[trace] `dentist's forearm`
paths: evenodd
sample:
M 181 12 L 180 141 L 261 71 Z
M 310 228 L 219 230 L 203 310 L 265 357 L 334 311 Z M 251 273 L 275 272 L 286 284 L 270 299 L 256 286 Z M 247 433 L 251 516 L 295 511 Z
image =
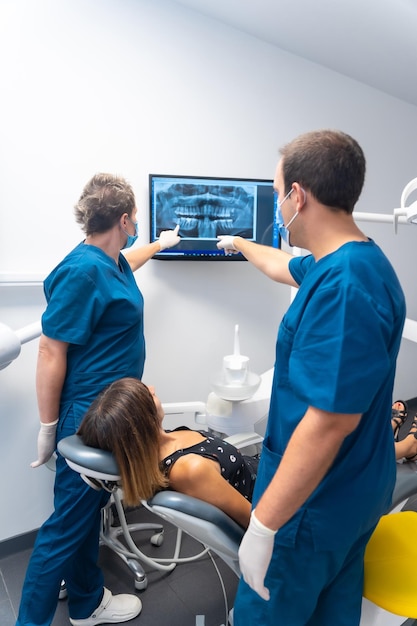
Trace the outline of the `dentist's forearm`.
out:
M 274 281 L 293 286 L 297 286 L 289 270 L 289 262 L 292 258 L 292 255 L 279 249 L 255 243 L 239 236 L 233 237 L 233 244 L 236 250 L 242 253 L 244 257 L 263 273 Z
M 38 357 L 36 376 L 36 388 L 38 405 L 40 420 L 43 424 L 48 424 L 54 422 L 58 419 L 61 393 L 66 373 L 67 361 L 67 352 L 68 344 L 58 341 L 53 340 L 41 334 Z

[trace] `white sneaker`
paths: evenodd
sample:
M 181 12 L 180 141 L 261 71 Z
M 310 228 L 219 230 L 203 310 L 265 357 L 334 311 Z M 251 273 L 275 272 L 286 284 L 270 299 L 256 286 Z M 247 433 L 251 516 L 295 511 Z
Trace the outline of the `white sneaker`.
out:
M 105 587 L 102 601 L 90 617 L 83 619 L 68 619 L 73 626 L 93 626 L 106 623 L 118 623 L 130 620 L 137 616 L 142 611 L 142 604 L 140 600 L 137 596 L 130 594 L 122 594 L 114 595 Z

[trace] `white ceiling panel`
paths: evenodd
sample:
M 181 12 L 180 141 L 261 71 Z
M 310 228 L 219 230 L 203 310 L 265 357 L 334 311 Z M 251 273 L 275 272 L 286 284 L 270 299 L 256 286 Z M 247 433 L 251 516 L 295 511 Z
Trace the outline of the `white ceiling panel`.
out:
M 180 4 L 294 54 L 329 68 L 417 106 L 417 0 L 174 0 Z

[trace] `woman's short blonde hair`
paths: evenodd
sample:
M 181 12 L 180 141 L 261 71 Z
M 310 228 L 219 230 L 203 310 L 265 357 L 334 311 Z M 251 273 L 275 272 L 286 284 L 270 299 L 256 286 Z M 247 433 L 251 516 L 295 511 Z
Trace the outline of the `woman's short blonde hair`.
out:
M 102 233 L 111 229 L 118 221 L 122 215 L 126 213 L 131 216 L 135 207 L 135 198 L 133 190 L 130 184 L 123 178 L 116 175 L 105 173 L 98 173 L 86 184 L 80 197 L 75 207 L 75 216 L 77 223 L 79 223 L 87 236 L 97 233 Z

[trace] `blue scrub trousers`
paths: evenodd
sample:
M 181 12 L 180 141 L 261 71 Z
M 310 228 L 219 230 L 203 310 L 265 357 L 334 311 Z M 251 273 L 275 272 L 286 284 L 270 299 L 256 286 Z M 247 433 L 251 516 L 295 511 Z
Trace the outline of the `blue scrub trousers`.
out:
M 234 608 L 234 626 L 313 626 L 359 626 L 362 602 L 364 550 L 374 529 L 369 531 L 358 539 L 353 546 L 336 551 L 315 552 L 310 529 L 305 524 L 299 529 L 295 547 L 275 546 L 274 554 L 264 584 L 270 591 L 270 601 L 265 601 L 241 579 L 239 585 Z
M 61 581 L 65 579 L 68 592 L 68 605 L 70 617 L 77 619 L 83 619 L 89 617 L 100 603 L 103 595 L 103 575 L 97 564 L 101 521 L 101 509 L 108 501 L 110 494 L 105 491 L 96 491 L 87 485 L 78 473 L 70 469 L 63 457 L 58 454 L 54 495 L 55 510 L 39 530 L 24 582 L 19 613 L 16 626 L 50 626 L 56 610 Z M 59 439 L 75 431 L 71 426 L 68 431 L 62 430 Z

